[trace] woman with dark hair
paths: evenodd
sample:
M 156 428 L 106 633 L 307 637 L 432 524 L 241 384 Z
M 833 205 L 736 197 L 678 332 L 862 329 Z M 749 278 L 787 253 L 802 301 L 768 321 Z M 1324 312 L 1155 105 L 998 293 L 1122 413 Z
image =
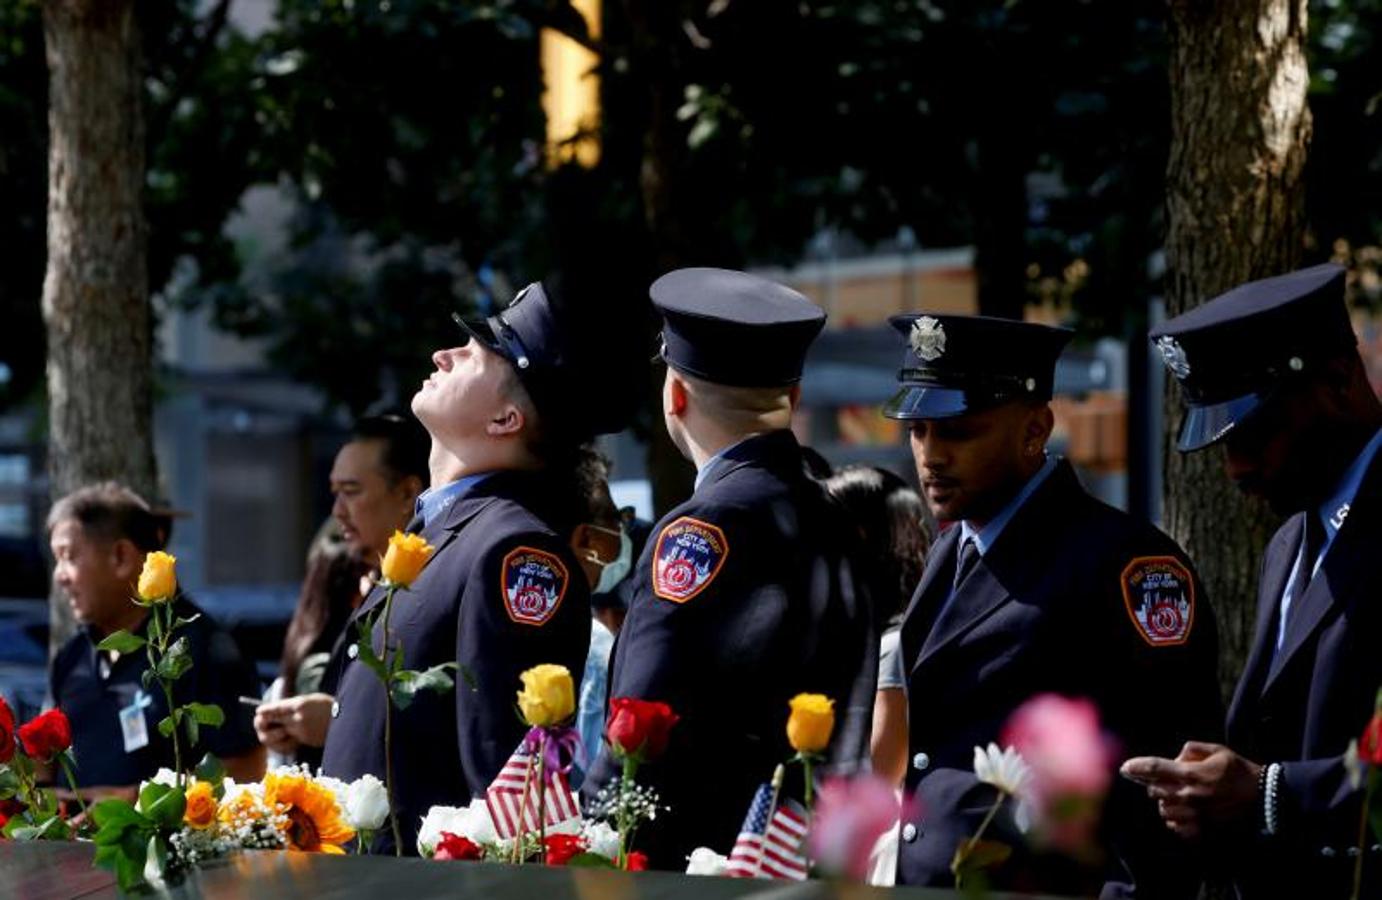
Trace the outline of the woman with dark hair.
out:
M 324 524 L 310 546 L 300 596 L 285 637 L 279 677 L 268 694 L 274 701 L 311 694 L 317 690 L 334 644 L 344 629 L 351 613 L 360 604 L 363 580 L 372 566 L 352 551 L 336 521 Z M 320 765 L 322 748 L 297 742 L 295 748 L 281 745 L 273 749 L 280 755 L 316 767 Z
M 907 709 L 899 643 L 899 621 L 922 573 L 929 542 L 922 498 L 901 478 L 887 470 L 854 464 L 843 468 L 823 482 L 828 492 L 852 517 L 861 536 L 865 556 L 862 562 L 868 572 L 877 631 L 881 634 L 880 667 L 871 740 L 873 770 L 876 774 L 899 784 L 905 771 L 907 747 Z

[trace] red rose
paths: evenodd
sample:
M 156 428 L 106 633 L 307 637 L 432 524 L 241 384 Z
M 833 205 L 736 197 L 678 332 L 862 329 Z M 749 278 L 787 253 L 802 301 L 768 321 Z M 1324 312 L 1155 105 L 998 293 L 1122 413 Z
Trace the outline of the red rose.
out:
M 70 724 L 65 714 L 59 709 L 55 708 L 41 714 L 19 728 L 18 734 L 26 753 L 33 759 L 48 762 L 71 746 L 71 733 Z
M 12 711 L 4 699 L 0 696 L 0 764 L 7 763 L 12 759 L 15 751 L 15 719 Z
M 1382 766 L 1382 711 L 1375 714 L 1366 727 L 1359 741 L 1358 753 L 1361 759 L 1371 765 Z
M 666 749 L 670 730 L 680 718 L 666 703 L 623 697 L 611 699 L 609 717 L 606 730 L 606 738 L 617 755 L 632 757 L 640 762 L 653 759 L 661 755 Z
M 587 851 L 588 845 L 584 838 L 576 835 L 564 834 L 557 834 L 545 837 L 546 864 L 550 866 L 562 866 L 567 864 L 572 857 Z
M 438 860 L 480 860 L 484 854 L 481 847 L 467 838 L 448 832 L 441 832 L 441 840 L 434 850 L 433 859 Z
M 635 851 L 628 854 L 626 860 L 626 871 L 646 871 L 648 867 L 648 860 L 647 855 L 641 852 Z

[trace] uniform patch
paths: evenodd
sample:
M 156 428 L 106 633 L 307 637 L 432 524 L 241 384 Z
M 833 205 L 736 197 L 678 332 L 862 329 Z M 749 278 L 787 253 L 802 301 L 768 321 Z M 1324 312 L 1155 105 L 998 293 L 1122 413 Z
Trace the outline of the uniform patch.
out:
M 569 579 L 568 569 L 556 555 L 533 547 L 520 546 L 506 555 L 501 566 L 501 584 L 506 611 L 514 622 L 540 627 L 553 617 L 565 594 Z
M 655 595 L 679 603 L 689 600 L 708 587 L 721 569 L 730 549 L 722 529 L 708 523 L 691 517 L 681 517 L 664 528 L 660 534 L 653 559 L 653 583 Z
M 1127 611 L 1139 633 L 1148 644 L 1154 647 L 1182 645 L 1187 641 L 1193 624 L 1195 609 L 1194 585 L 1189 572 L 1181 561 L 1171 556 L 1135 557 L 1122 572 L 1121 587 Z

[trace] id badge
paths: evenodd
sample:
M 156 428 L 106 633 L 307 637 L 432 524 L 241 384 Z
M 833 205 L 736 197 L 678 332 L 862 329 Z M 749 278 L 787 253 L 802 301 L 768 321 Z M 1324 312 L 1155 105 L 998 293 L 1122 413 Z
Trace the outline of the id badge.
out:
M 144 710 L 151 705 L 151 698 L 142 690 L 138 690 L 130 705 L 119 710 L 119 719 L 123 738 L 125 753 L 131 753 L 149 745 L 149 735 Z

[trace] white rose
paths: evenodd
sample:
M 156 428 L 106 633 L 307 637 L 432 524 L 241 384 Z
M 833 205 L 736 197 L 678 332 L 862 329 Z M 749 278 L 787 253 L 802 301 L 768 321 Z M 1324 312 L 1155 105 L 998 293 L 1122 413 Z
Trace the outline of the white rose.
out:
M 177 787 L 177 774 L 172 770 L 168 768 L 160 768 L 152 778 L 146 781 L 141 782 L 139 789 L 141 793 L 150 784 L 158 784 L 170 787 Z
M 433 806 L 422 819 L 418 833 L 417 844 L 420 855 L 430 857 L 441 838 L 442 831 L 464 837 L 477 844 L 494 844 L 500 841 L 495 830 L 486 804 L 483 799 L 476 799 L 466 808 Z
M 389 804 L 385 785 L 377 778 L 370 774 L 366 774 L 348 786 L 344 806 L 347 820 L 355 829 L 365 831 L 376 831 L 381 828 L 389 813 Z
M 694 850 L 688 858 L 687 875 L 704 875 L 715 876 L 723 874 L 729 862 L 728 858 L 706 847 L 701 847 Z
M 583 836 L 587 843 L 589 852 L 605 857 L 611 860 L 617 860 L 620 847 L 620 840 L 618 832 L 613 827 L 602 821 L 585 822 L 583 829 Z

